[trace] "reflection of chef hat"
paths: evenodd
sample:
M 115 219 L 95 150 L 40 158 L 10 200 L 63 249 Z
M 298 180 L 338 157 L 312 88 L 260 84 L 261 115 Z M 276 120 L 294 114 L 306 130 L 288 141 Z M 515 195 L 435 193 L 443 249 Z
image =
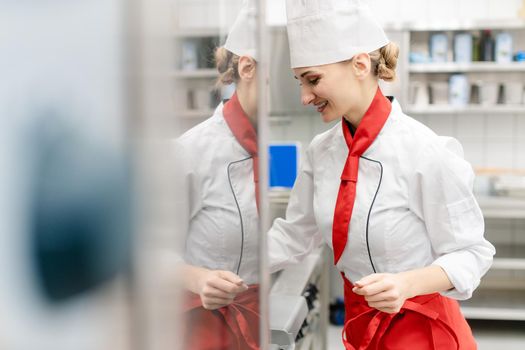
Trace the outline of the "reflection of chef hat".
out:
M 386 45 L 389 41 L 380 25 L 373 17 L 371 11 L 363 0 L 286 0 L 287 6 L 287 26 L 292 68 L 312 66 L 334 63 L 350 59 L 356 54 L 364 52 L 369 53 Z
M 239 56 L 249 56 L 257 60 L 256 53 L 256 40 L 257 18 L 257 10 L 254 0 L 245 0 L 241 9 L 233 25 L 230 30 L 228 37 L 224 46 L 227 50 Z

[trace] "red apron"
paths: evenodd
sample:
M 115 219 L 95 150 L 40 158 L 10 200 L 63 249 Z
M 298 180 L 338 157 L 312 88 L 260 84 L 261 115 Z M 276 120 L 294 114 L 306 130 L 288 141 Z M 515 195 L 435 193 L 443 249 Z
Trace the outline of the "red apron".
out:
M 343 342 L 346 350 L 437 350 L 445 350 L 458 349 L 463 350 L 478 349 L 469 326 L 462 314 L 457 301 L 443 296 L 438 293 L 418 296 L 406 300 L 400 311 L 394 315 L 382 312 L 369 306 L 363 296 L 355 294 L 352 290 L 353 286 L 349 280 L 343 274 L 345 305 L 345 324 L 343 330 Z
M 227 306 L 214 310 L 208 310 L 203 308 L 199 294 L 187 293 L 183 321 L 184 349 L 193 350 L 253 350 L 260 349 L 259 342 L 259 327 L 260 319 L 258 294 L 259 290 L 258 285 L 252 285 L 248 290 L 237 295 L 233 303 Z

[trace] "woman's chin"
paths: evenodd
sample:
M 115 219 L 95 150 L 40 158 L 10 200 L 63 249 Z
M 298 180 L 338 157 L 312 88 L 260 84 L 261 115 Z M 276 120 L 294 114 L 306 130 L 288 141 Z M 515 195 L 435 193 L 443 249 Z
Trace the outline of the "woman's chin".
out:
M 321 117 L 324 123 L 329 123 L 335 120 L 339 119 L 339 116 L 334 114 L 335 113 L 329 113 L 331 112 L 323 111 L 325 112 L 321 113 Z

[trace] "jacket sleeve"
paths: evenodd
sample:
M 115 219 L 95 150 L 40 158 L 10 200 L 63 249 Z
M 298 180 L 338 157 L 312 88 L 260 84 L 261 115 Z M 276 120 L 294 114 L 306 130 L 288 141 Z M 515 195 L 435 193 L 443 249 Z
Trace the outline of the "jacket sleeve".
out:
M 458 141 L 452 138 L 439 137 L 436 141 L 423 148 L 417 159 L 415 171 L 409 185 L 410 190 L 409 201 L 410 209 L 416 213 L 425 223 L 435 259 L 432 264 L 440 266 L 446 273 L 455 288 L 441 293 L 446 296 L 461 300 L 470 298 L 480 282 L 481 277 L 487 272 L 491 265 L 495 251 L 495 247 L 484 238 L 484 221 L 481 211 L 472 191 L 474 178 L 474 173 L 469 163 L 463 159 L 463 153 L 462 148 Z
M 275 220 L 268 234 L 268 243 L 269 265 L 270 272 L 274 272 L 282 269 L 292 264 L 299 262 L 321 243 L 322 237 L 318 230 L 313 210 L 313 203 L 314 181 L 312 167 L 312 145 L 306 150 L 306 154 L 296 181 L 292 190 L 286 212 L 286 219 L 278 218 Z

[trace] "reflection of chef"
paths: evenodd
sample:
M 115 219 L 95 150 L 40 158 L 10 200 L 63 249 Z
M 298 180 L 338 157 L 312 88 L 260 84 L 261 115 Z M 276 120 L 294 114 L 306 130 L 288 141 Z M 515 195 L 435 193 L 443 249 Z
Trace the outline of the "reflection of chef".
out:
M 309 1 L 287 0 L 288 31 L 292 66 L 296 77 L 300 83 L 303 103 L 314 105 L 325 122 L 340 120 L 332 129 L 315 137 L 310 145 L 290 199 L 285 219 L 276 219 L 269 233 L 269 250 L 271 270 L 282 268 L 291 262 L 300 261 L 322 238 L 333 248 L 335 264 L 344 277 L 346 318 L 343 341 L 347 349 L 475 349 L 475 341 L 455 299 L 468 299 L 493 260 L 494 247 L 484 239 L 483 216 L 472 193 L 473 171 L 461 155 L 461 147 L 455 139 L 440 137 L 423 125 L 405 115 L 396 100 L 385 97 L 378 86 L 378 79 L 389 81 L 394 78 L 399 49 L 389 41 L 362 1 L 338 0 Z
M 215 55 L 220 83 L 226 85 L 235 83 L 236 89 L 231 99 L 218 105 L 212 117 L 189 130 L 177 140 L 177 152 L 183 159 L 186 195 L 188 199 L 188 223 L 184 259 L 186 264 L 182 275 L 186 288 L 192 292 L 186 305 L 187 313 L 188 337 L 185 349 L 215 349 L 258 348 L 258 211 L 256 201 L 256 185 L 258 180 L 257 161 L 256 113 L 257 105 L 256 93 L 255 28 L 255 5 L 250 2 L 245 4 L 231 30 L 225 45 L 216 49 Z

